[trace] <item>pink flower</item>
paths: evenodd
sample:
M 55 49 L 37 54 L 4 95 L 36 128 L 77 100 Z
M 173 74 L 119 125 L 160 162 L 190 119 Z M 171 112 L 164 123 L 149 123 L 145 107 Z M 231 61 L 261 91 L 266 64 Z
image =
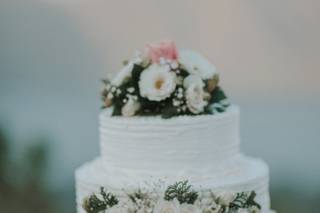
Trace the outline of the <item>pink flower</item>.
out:
M 152 62 L 153 63 L 159 63 L 161 58 L 172 60 L 177 60 L 178 58 L 178 51 L 174 42 L 170 40 L 164 40 L 166 41 L 157 42 L 159 43 L 146 44 L 146 52 L 148 57 Z

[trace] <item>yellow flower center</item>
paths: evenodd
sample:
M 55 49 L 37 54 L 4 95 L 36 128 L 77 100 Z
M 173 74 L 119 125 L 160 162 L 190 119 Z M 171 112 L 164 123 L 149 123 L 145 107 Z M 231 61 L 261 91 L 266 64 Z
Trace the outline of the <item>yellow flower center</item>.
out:
M 163 84 L 164 84 L 164 79 L 160 78 L 156 80 L 155 84 L 155 88 L 159 90 L 161 89 Z

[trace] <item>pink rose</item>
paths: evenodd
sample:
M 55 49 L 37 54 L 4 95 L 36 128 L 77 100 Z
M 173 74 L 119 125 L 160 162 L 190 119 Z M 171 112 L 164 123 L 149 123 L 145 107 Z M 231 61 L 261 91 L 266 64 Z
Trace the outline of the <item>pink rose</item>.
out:
M 164 40 L 166 41 L 157 42 L 159 43 L 146 44 L 146 52 L 149 59 L 151 59 L 152 63 L 159 63 L 161 57 L 162 58 L 172 60 L 177 60 L 178 58 L 178 52 L 176 46 L 174 42 L 170 40 Z

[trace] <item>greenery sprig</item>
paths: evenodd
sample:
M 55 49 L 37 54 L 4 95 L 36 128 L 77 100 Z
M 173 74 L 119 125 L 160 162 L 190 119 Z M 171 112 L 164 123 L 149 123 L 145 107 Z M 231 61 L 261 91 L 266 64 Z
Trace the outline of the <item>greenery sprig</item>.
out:
M 259 209 L 261 209 L 261 206 L 255 201 L 256 193 L 253 191 L 252 191 L 249 193 L 244 192 L 238 193 L 237 192 L 235 199 L 231 202 L 229 206 L 231 210 L 232 209 L 247 208 L 254 206 L 258 208 Z
M 130 194 L 128 194 L 129 199 L 134 203 L 138 203 L 141 200 L 143 200 L 147 198 L 148 196 L 147 194 L 143 192 L 140 189 L 138 190 L 137 191 Z
M 185 181 L 176 182 L 174 185 L 168 186 L 167 190 L 165 192 L 164 199 L 169 201 L 174 199 L 176 198 L 179 202 L 180 203 L 194 204 L 198 197 L 198 193 L 192 189 L 192 187 L 188 182 L 187 180 Z
M 231 200 L 225 199 L 224 197 L 218 196 L 212 193 L 211 195 L 212 201 L 216 204 L 214 207 L 210 207 L 210 209 L 220 213 L 236 213 L 243 209 L 247 212 L 254 213 L 258 213 L 261 211 L 261 207 L 255 200 L 257 194 L 253 191 L 248 192 L 242 192 L 231 194 Z M 165 191 L 163 199 L 169 201 L 177 199 L 180 205 L 184 203 L 194 205 L 200 205 L 201 209 L 201 203 L 196 203 L 197 200 L 201 201 L 201 197 L 199 198 L 198 192 L 192 189 L 192 187 L 187 180 L 177 182 L 172 185 L 168 186 Z M 107 210 L 112 207 L 118 205 L 119 202 L 115 195 L 112 194 L 105 191 L 102 187 L 98 197 L 94 194 L 84 200 L 83 206 L 84 210 L 88 213 L 99 213 L 103 211 Z M 158 198 L 152 197 L 148 192 L 144 192 L 138 189 L 137 191 L 126 194 L 130 205 L 134 204 L 130 208 L 136 211 L 132 212 L 136 212 L 139 210 L 147 210 L 147 212 L 152 212 L 154 208 L 158 201 Z
M 101 211 L 103 211 L 116 205 L 119 203 L 118 199 L 111 193 L 109 193 L 105 192 L 104 188 L 102 186 L 100 190 L 100 194 L 102 197 L 102 199 L 99 198 L 94 194 L 89 197 L 84 199 L 83 208 L 87 213 L 98 213 Z

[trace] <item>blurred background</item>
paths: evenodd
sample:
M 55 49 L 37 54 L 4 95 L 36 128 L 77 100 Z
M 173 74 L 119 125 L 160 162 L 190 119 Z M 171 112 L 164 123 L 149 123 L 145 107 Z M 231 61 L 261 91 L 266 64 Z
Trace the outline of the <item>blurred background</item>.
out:
M 197 50 L 207 56 L 220 71 L 223 87 L 233 102 L 239 104 L 242 110 L 241 121 L 242 150 L 249 155 L 263 158 L 270 165 L 272 206 L 280 213 L 320 212 L 320 204 L 320 57 L 320 2 L 315 0 L 285 0 L 281 1 L 243 0 L 226 1 L 210 0 L 195 1 L 191 0 L 137 0 L 133 1 L 113 0 L 0 0 L 0 7 L 0 212 L 48 213 L 53 212 L 68 213 L 75 212 L 73 171 L 83 163 L 99 155 L 98 140 L 98 114 L 100 110 L 100 80 L 119 70 L 123 59 L 130 57 L 134 50 L 143 46 L 145 42 L 156 41 L 166 38 L 176 40 L 178 46 Z

